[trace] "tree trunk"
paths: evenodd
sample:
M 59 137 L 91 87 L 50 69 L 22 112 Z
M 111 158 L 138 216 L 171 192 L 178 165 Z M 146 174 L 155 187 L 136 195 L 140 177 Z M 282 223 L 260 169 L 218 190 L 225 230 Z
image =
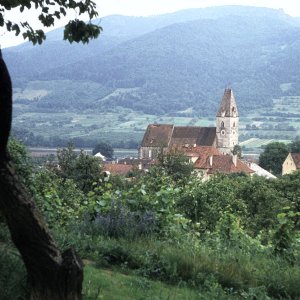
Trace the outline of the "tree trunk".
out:
M 73 300 L 82 299 L 81 295 L 83 276 L 83 265 L 81 260 L 72 248 L 62 253 L 60 251 L 55 244 L 42 217 L 26 189 L 17 175 L 13 166 L 10 161 L 6 152 L 6 146 L 11 124 L 11 110 L 12 100 L 11 81 L 0 51 L 0 130 L 1 134 L 0 141 L 0 209 L 6 219 L 12 238 L 22 257 L 27 270 L 29 282 L 31 287 L 31 299 L 36 300 Z

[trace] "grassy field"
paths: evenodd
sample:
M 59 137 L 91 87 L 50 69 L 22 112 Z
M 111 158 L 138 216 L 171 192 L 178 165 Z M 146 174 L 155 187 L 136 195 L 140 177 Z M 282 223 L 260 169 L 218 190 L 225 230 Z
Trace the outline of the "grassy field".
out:
M 86 265 L 84 273 L 83 295 L 83 299 L 90 300 L 95 300 L 99 299 L 108 300 L 138 300 L 142 299 L 157 300 L 188 300 L 199 299 L 199 292 L 193 290 L 185 287 L 173 286 L 162 283 L 159 281 L 151 281 L 139 276 L 121 273 L 113 270 L 103 269 L 99 269 L 90 265 Z

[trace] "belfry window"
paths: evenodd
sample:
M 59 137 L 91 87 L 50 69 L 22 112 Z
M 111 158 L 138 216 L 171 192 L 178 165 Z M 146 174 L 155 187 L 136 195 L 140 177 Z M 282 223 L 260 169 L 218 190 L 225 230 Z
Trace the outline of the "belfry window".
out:
M 221 124 L 221 128 L 224 128 L 224 122 L 222 120 Z
M 233 124 L 233 127 L 235 127 L 235 121 Z

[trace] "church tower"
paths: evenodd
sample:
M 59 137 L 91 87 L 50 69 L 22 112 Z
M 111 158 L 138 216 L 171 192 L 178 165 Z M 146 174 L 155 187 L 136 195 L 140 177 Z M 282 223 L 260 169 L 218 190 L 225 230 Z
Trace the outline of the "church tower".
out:
M 239 119 L 237 107 L 235 99 L 233 94 L 232 89 L 225 89 L 220 106 L 218 112 L 216 116 L 216 129 L 217 143 L 217 147 L 221 153 L 226 154 L 232 154 L 232 149 L 233 151 L 234 146 L 238 144 L 238 137 Z

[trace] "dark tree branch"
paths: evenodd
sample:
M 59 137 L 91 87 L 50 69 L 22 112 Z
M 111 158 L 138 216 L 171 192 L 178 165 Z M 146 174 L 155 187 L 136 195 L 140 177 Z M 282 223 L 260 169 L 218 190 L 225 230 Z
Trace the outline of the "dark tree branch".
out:
M 11 127 L 12 115 L 12 85 L 8 70 L 4 61 L 2 57 L 2 53 L 0 48 L 0 130 L 1 134 L 0 143 L 0 159 L 2 160 L 7 159 L 7 144 L 10 132 Z
M 0 3 L 0 27 L 6 26 L 7 31 L 15 33 L 16 36 L 22 33 L 24 39 L 27 39 L 34 44 L 41 44 L 46 39 L 46 35 L 42 29 L 34 30 L 27 21 L 16 23 L 10 20 L 5 19 L 5 11 L 18 7 L 22 13 L 25 8 L 30 10 L 33 6 L 39 13 L 38 18 L 41 23 L 42 27 L 49 27 L 54 26 L 56 20 L 66 15 L 67 11 L 74 10 L 78 16 L 83 15 L 87 15 L 89 19 L 88 24 L 78 19 L 72 20 L 65 26 L 64 39 L 72 43 L 73 41 L 87 43 L 92 39 L 98 37 L 102 28 L 91 23 L 92 19 L 98 16 L 98 13 L 96 9 L 96 3 L 91 0 L 82 1 L 68 0 L 53 0 L 49 1 L 37 0 L 16 0 L 12 1 L 8 0 L 2 0 Z
M 42 217 L 22 182 L 17 175 L 13 166 L 8 157 L 6 148 L 11 126 L 12 98 L 12 87 L 10 77 L 4 61 L 0 56 L 0 130 L 1 134 L 0 145 L 0 209 L 6 219 L 12 238 L 22 257 L 27 270 L 29 281 L 31 285 L 31 299 L 36 300 L 74 300 L 81 299 L 81 294 L 83 275 L 83 267 L 82 262 L 73 249 L 69 249 L 63 253 L 58 249 L 53 240 Z

